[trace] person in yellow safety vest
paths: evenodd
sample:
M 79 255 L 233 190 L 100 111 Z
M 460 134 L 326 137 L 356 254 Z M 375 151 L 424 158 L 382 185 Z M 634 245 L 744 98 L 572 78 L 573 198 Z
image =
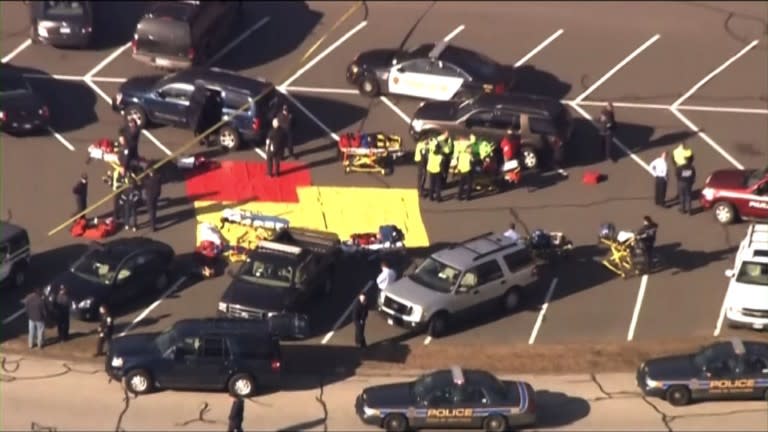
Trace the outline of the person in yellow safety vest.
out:
M 444 171 L 444 161 L 446 158 L 439 145 L 436 145 L 433 150 L 429 153 L 427 161 L 427 167 L 426 167 L 429 179 L 429 197 L 430 201 L 435 201 L 440 202 L 442 199 L 441 194 L 443 183 L 442 175 Z
M 687 142 L 684 141 L 677 146 L 673 151 L 672 155 L 674 164 L 677 172 L 682 166 L 693 163 L 694 155 L 692 149 L 688 146 Z
M 426 167 L 430 142 L 434 141 L 436 146 L 436 140 L 432 139 L 429 140 L 423 139 L 417 142 L 414 152 L 414 161 L 417 167 L 417 187 L 419 195 L 423 197 L 426 196 Z
M 442 184 L 443 187 L 446 184 L 451 161 L 451 157 L 454 151 L 454 143 L 449 134 L 447 130 L 437 138 L 440 149 L 443 155 L 441 172 Z
M 474 156 L 471 147 L 467 146 L 463 152 L 458 155 L 457 160 L 456 172 L 458 173 L 459 179 L 457 199 L 460 201 L 469 201 L 472 188 L 472 173 L 474 161 Z

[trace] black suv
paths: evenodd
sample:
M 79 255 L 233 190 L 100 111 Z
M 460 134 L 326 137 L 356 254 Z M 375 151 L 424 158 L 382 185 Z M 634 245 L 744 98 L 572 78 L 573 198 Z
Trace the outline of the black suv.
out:
M 410 125 L 410 132 L 413 138 L 419 140 L 426 136 L 439 134 L 446 130 L 453 134 L 474 134 L 479 137 L 494 140 L 501 140 L 508 129 L 519 128 L 522 139 L 523 166 L 529 169 L 538 167 L 540 156 L 554 157 L 557 162 L 561 162 L 564 144 L 570 139 L 573 129 L 573 122 L 571 114 L 561 102 L 547 97 L 519 94 L 496 95 L 492 94 L 484 94 L 472 99 L 464 101 L 432 101 L 422 103 L 414 115 Z
M 225 390 L 243 397 L 251 395 L 257 387 L 275 387 L 281 382 L 282 355 L 279 341 L 281 337 L 290 338 L 302 337 L 304 329 L 294 320 L 283 320 L 281 316 L 268 320 L 243 320 L 207 318 L 180 320 L 161 334 L 151 333 L 126 335 L 113 338 L 106 360 L 105 368 L 108 375 L 115 380 L 124 380 L 126 388 L 134 394 L 144 394 L 156 389 L 188 389 Z
M 30 40 L 34 43 L 45 43 L 58 47 L 73 47 L 84 48 L 88 46 L 92 40 L 94 16 L 92 2 L 88 1 L 35 1 L 29 3 L 31 24 L 30 33 Z
M 221 146 L 231 150 L 237 149 L 243 141 L 260 142 L 265 138 L 265 132 L 268 128 L 268 122 L 280 107 L 279 94 L 272 84 L 264 80 L 245 77 L 230 71 L 214 68 L 201 68 L 195 67 L 164 76 L 157 75 L 136 77 L 126 80 L 120 87 L 112 102 L 113 110 L 122 113 L 127 119 L 132 119 L 142 126 L 148 123 L 167 125 L 185 129 L 194 129 L 196 125 L 195 113 L 201 111 L 190 102 L 199 99 L 191 97 L 195 91 L 204 91 L 210 98 L 217 93 L 223 102 L 222 117 L 230 121 L 218 130 L 218 140 Z M 247 103 L 250 107 L 247 111 L 234 113 Z
M 203 64 L 217 53 L 224 45 L 231 33 L 237 18 L 240 14 L 242 2 L 206 0 L 208 1 L 172 1 L 160 2 L 153 6 L 137 25 L 132 43 L 133 58 L 141 62 L 165 69 L 176 70 Z

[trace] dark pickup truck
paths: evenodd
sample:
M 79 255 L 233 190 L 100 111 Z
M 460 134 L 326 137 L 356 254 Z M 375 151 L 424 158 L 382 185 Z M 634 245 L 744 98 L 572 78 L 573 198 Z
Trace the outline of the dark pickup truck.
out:
M 335 274 L 335 264 L 341 253 L 339 237 L 335 234 L 311 230 L 290 228 L 280 232 L 270 241 L 262 241 L 236 272 L 231 273 L 232 281 L 223 294 L 218 304 L 218 315 L 232 318 L 263 319 L 281 313 L 302 313 L 313 299 L 329 295 L 333 289 Z

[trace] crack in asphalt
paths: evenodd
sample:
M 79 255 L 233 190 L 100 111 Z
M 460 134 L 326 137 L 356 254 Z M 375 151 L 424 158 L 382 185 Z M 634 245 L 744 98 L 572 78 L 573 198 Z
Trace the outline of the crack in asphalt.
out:
M 34 432 L 56 432 L 58 431 L 57 427 L 53 426 L 49 426 L 43 425 L 33 421 L 34 422 L 31 422 L 30 430 Z
M 124 406 L 119 415 L 118 416 L 115 427 L 115 432 L 123 432 L 126 430 L 122 427 L 122 423 L 125 415 L 128 411 L 130 407 L 130 403 L 131 399 L 135 399 L 139 396 L 134 395 L 132 396 L 124 385 L 121 385 L 123 392 L 123 400 Z M 112 381 L 111 377 L 109 381 L 110 382 Z
M 18 372 L 24 359 L 23 357 L 17 360 L 10 360 L 4 356 L 0 356 L 0 369 L 3 369 L 0 373 L 0 382 L 9 383 L 19 381 L 25 381 L 49 379 L 63 376 L 70 373 L 74 373 L 86 375 L 95 375 L 101 372 L 101 370 L 80 370 L 73 367 L 67 363 L 62 363 L 61 366 L 64 369 L 60 372 L 46 375 L 22 377 L 13 375 Z
M 323 426 L 322 427 L 323 432 L 328 432 L 328 425 L 327 423 L 329 415 L 327 404 L 324 400 L 324 383 L 322 377 L 319 386 L 319 394 L 315 397 L 315 401 L 320 405 L 323 412 L 323 416 L 317 419 L 292 425 L 278 430 L 277 432 L 301 431 L 313 429 Z
M 205 417 L 210 411 L 210 405 L 207 401 L 203 401 L 198 413 L 198 417 L 180 423 L 176 423 L 175 426 L 180 427 L 185 427 L 190 425 L 199 423 L 208 424 L 225 424 L 219 421 L 206 419 Z

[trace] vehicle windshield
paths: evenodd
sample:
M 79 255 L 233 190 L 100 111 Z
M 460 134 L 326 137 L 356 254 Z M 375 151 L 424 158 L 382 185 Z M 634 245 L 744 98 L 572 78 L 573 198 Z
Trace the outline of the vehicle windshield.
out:
M 768 171 L 764 170 L 752 170 L 747 173 L 746 182 L 746 187 L 751 187 L 755 185 L 765 178 L 768 173 Z
M 714 362 L 724 360 L 734 352 L 730 343 L 717 343 L 712 345 L 705 347 L 694 356 L 694 362 L 697 367 L 701 368 L 705 366 L 708 366 Z
M 456 283 L 461 272 L 459 270 L 445 264 L 431 257 L 421 264 L 411 276 L 413 280 L 423 286 L 436 291 L 447 293 L 451 292 Z
M 433 373 L 424 375 L 423 375 L 410 384 L 410 391 L 412 396 L 415 401 L 421 401 L 437 390 L 442 380 L 439 380 L 437 374 Z
M 157 336 L 155 340 L 155 344 L 158 349 L 160 353 L 164 354 L 172 347 L 177 345 L 179 341 L 177 336 L 172 327 L 167 329 Z
M 26 83 L 22 77 L 14 75 L 2 75 L 0 78 L 0 93 L 6 94 L 9 93 L 16 93 L 28 91 L 28 88 Z
M 67 17 L 74 16 L 80 16 L 84 14 L 84 7 L 81 1 L 44 1 L 44 8 L 47 15 L 52 17 L 55 16 Z
M 181 72 L 175 72 L 168 75 L 166 75 L 161 78 L 157 81 L 155 85 L 155 89 L 161 89 L 161 88 L 166 86 L 167 85 L 175 82 L 180 73 Z
M 736 282 L 752 285 L 757 285 L 768 286 L 768 263 L 753 262 L 749 261 L 744 261 L 740 267 L 736 278 Z
M 280 288 L 289 287 L 294 279 L 294 270 L 293 261 L 286 259 L 281 259 L 277 257 L 270 257 L 268 261 L 260 259 L 252 259 L 246 262 L 242 265 L 238 274 L 238 278 L 252 283 Z
M 113 280 L 116 271 L 120 263 L 120 259 L 111 254 L 108 249 L 92 249 L 75 262 L 71 269 L 73 273 L 83 278 L 97 283 L 108 284 Z

